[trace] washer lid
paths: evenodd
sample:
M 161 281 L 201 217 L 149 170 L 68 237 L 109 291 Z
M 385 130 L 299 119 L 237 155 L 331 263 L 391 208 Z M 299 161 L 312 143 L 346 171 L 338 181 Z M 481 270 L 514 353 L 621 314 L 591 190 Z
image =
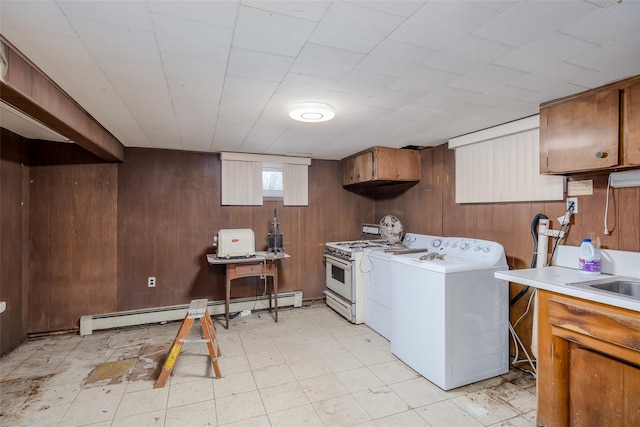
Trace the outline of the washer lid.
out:
M 444 254 L 443 259 L 434 258 L 432 259 L 419 259 L 425 254 L 417 254 L 399 255 L 391 258 L 392 261 L 431 271 L 439 273 L 453 273 L 458 272 L 483 270 L 496 268 L 496 265 L 490 265 L 485 262 L 470 259 L 448 254 Z

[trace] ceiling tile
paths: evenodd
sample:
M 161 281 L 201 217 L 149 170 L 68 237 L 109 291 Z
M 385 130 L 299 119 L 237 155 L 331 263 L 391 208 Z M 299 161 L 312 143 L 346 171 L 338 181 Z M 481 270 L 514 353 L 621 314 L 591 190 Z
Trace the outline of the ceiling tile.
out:
M 590 49 L 577 52 L 573 55 L 567 56 L 567 62 L 582 67 L 600 71 L 606 70 L 611 68 L 611 64 L 623 64 L 640 59 L 640 44 L 638 36 L 635 36 L 609 43 L 603 46 L 593 46 L 592 44 Z M 640 20 L 639 22 L 639 32 L 640 30 Z
M 593 71 L 585 68 L 565 63 L 560 63 L 555 66 L 543 69 L 535 73 L 529 74 L 517 79 L 513 79 L 508 83 L 512 86 L 539 91 L 552 89 L 557 85 L 561 85 L 568 81 L 573 81 L 579 78 L 593 73 Z
M 284 95 L 289 95 L 300 101 L 315 100 L 321 100 L 325 96 L 327 92 L 337 84 L 336 80 L 332 80 L 316 77 L 306 76 L 292 73 L 288 73 L 277 90 L 277 93 Z
M 149 6 L 152 13 L 166 15 L 193 21 L 231 28 L 235 26 L 239 6 L 239 2 L 229 1 L 149 1 Z
M 241 2 L 245 6 L 272 12 L 311 21 L 317 22 L 321 20 L 330 6 L 331 2 L 321 0 L 319 1 L 275 1 L 261 0 L 257 1 L 245 0 Z
M 358 70 L 352 70 L 346 77 L 336 84 L 333 90 L 341 92 L 358 94 L 364 96 L 374 96 L 392 85 L 398 78 L 365 72 Z
M 424 68 L 416 68 L 412 70 L 404 77 L 398 80 L 390 86 L 391 89 L 412 92 L 423 95 L 432 91 L 438 88 L 456 81 L 461 77 L 460 75 L 443 71 L 422 67 Z
M 100 68 L 106 77 L 111 82 L 124 82 L 156 87 L 167 88 L 166 79 L 164 70 L 161 64 L 147 63 L 141 63 L 137 61 L 120 59 L 107 56 L 100 56 L 96 55 L 95 58 L 98 63 Z
M 225 95 L 237 96 L 249 99 L 254 99 L 263 104 L 267 102 L 272 96 L 278 86 L 278 83 L 233 76 L 229 76 L 225 81 L 223 93 Z
M 377 10 L 386 13 L 403 17 L 409 17 L 419 9 L 427 0 L 416 1 L 414 0 L 405 1 L 399 0 L 388 1 L 372 0 L 349 0 L 359 6 Z
M 557 33 L 550 37 L 545 37 L 523 47 L 503 57 L 496 60 L 495 63 L 506 67 L 531 73 L 539 71 L 544 68 L 552 67 L 568 58 L 574 58 L 594 49 L 597 45 L 561 33 Z
M 602 71 L 578 78 L 572 81 L 573 84 L 590 88 L 595 88 L 602 85 L 607 84 L 625 77 L 631 77 L 638 74 L 640 71 L 640 60 L 636 59 L 636 60 L 627 61 Z
M 404 77 L 417 67 L 421 67 L 427 60 L 437 54 L 438 51 L 393 40 L 388 39 L 383 41 L 370 52 L 360 63 L 357 67 L 358 70 L 398 77 Z
M 96 1 L 92 2 L 84 1 L 57 1 L 56 3 L 68 18 L 78 18 L 84 20 L 139 30 L 144 31 L 153 31 L 153 26 L 151 19 L 148 3 L 139 1 L 118 1 L 114 2 L 106 1 Z
M 88 50 L 94 55 L 100 55 L 132 60 L 142 62 L 146 62 L 159 64 L 161 63 L 156 36 L 153 32 L 142 31 L 116 26 L 93 22 L 75 18 L 69 18 L 75 30 L 82 39 Z
M 473 32 L 474 35 L 490 40 L 517 47 L 522 47 L 538 39 L 553 33 L 571 23 L 582 18 L 598 9 L 598 7 L 590 3 L 583 1 L 576 2 L 572 1 L 525 1 L 519 3 L 506 11 L 494 20 Z
M 443 109 L 449 109 L 463 104 L 466 102 L 472 102 L 479 103 L 483 96 L 484 95 L 478 93 L 450 87 L 441 87 L 423 96 L 416 100 L 416 104 Z
M 154 13 L 153 18 L 157 33 L 159 48 L 162 53 L 170 53 L 199 58 L 224 62 L 228 59 L 232 38 L 232 29 L 220 26 L 195 22 L 188 20 Z
M 233 46 L 238 48 L 293 57 L 297 56 L 316 24 L 315 22 L 243 6 L 241 6 L 233 39 Z
M 60 35 L 72 37 L 76 36 L 75 32 L 62 12 L 57 3 L 49 1 L 8 1 L 4 0 L 1 2 L 0 25 L 3 35 L 11 40 L 10 34 L 13 28 L 37 32 L 42 32 L 53 35 Z
M 481 7 L 473 2 L 439 1 L 428 2 L 410 17 L 391 34 L 389 38 L 437 50 L 443 50 L 489 22 L 497 16 L 498 12 Z
M 451 87 L 481 93 L 485 93 L 527 75 L 527 73 L 499 66 L 492 64 L 484 66 L 471 74 L 460 78 L 447 86 Z
M 562 32 L 595 43 L 602 45 L 618 40 L 632 38 L 638 39 L 638 35 L 640 32 L 640 2 L 636 1 L 626 1 L 618 2 L 608 5 L 608 7 L 596 9 L 594 12 L 562 27 Z
M 382 91 L 370 98 L 367 102 L 372 105 L 389 108 L 400 108 L 412 103 L 418 99 L 420 95 L 414 92 L 411 92 L 387 89 Z
M 470 35 L 458 41 L 447 48 L 447 55 L 462 58 L 482 64 L 492 63 L 510 53 L 516 50 L 514 47 L 488 40 L 483 39 Z
M 354 52 L 367 53 L 376 46 L 402 22 L 403 18 L 360 6 L 356 3 L 332 2 L 331 7 L 313 32 L 309 40 L 311 42 L 327 46 Z
M 241 124 L 244 126 L 249 126 L 249 130 L 256 121 L 264 107 L 266 103 L 250 98 L 246 98 L 237 96 L 222 94 L 220 105 L 219 120 L 229 123 L 236 124 Z
M 175 54 L 163 53 L 161 56 L 166 77 L 169 79 L 183 80 L 202 83 L 222 85 L 224 83 L 226 67 L 226 62 L 217 59 L 213 60 L 208 60 Z
M 294 62 L 294 59 L 290 57 L 246 50 L 233 47 L 231 50 L 228 67 L 228 74 L 240 77 L 265 80 L 266 81 L 280 82 L 284 77 Z
M 362 54 L 343 50 L 307 42 L 291 67 L 291 72 L 300 74 L 328 79 L 338 80 L 342 78 L 356 66 L 360 63 L 365 56 Z

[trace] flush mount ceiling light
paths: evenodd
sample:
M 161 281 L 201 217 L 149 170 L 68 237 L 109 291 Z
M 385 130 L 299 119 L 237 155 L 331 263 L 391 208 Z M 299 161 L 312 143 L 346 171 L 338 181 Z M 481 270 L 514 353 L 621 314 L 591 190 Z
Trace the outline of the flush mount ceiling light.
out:
M 304 102 L 296 105 L 289 110 L 289 116 L 295 120 L 305 122 L 322 122 L 330 120 L 335 117 L 335 111 L 330 105 L 316 102 Z

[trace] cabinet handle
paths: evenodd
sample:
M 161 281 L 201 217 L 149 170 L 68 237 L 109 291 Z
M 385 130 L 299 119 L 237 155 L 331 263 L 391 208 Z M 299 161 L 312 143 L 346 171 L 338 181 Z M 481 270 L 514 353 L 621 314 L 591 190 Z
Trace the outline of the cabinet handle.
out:
M 607 153 L 605 152 L 600 152 L 600 151 L 595 154 L 596 157 L 602 159 L 602 158 L 606 158 L 607 157 Z

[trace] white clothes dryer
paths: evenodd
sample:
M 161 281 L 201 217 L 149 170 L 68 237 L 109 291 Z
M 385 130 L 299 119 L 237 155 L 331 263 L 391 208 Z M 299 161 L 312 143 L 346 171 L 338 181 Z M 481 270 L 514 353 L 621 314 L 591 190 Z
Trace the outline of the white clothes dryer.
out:
M 386 248 L 371 247 L 365 249 L 361 267 L 365 276 L 365 285 L 364 298 L 365 302 L 364 323 L 387 339 L 391 341 L 391 301 L 392 297 L 391 270 L 391 258 L 399 256 L 391 252 L 385 252 Z M 423 248 L 427 251 L 434 250 L 433 241 L 442 242 L 443 237 L 411 233 L 407 233 L 402 240 L 407 249 L 415 250 Z

